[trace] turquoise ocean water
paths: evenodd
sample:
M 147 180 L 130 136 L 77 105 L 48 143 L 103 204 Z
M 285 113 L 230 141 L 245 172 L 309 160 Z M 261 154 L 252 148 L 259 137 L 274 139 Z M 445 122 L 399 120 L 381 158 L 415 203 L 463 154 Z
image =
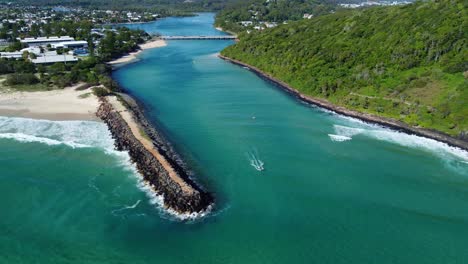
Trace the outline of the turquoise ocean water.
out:
M 142 102 L 150 120 L 166 133 L 205 187 L 215 192 L 217 203 L 215 210 L 207 217 L 194 221 L 181 221 L 159 209 L 157 201 L 141 183 L 126 153 L 114 151 L 111 136 L 102 123 L 78 121 L 57 122 L 0 117 L 0 263 L 450 263 L 468 263 L 468 153 L 434 141 L 393 131 L 336 115 L 302 103 L 245 69 L 218 59 L 215 54 L 233 41 L 170 41 L 167 47 L 145 51 L 138 62 L 127 65 L 115 72 L 115 77 L 126 90 Z M 197 17 L 164 19 L 154 23 L 131 25 L 167 35 L 203 35 L 224 34 L 212 28 L 213 14 L 202 14 Z M 255 169 L 263 162 L 264 171 Z

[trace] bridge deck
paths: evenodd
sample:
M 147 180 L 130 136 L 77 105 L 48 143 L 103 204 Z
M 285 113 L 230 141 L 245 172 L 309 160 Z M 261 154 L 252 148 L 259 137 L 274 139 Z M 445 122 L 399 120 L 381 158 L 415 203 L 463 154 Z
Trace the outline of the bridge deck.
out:
M 233 40 L 237 38 L 237 36 L 227 35 L 223 36 L 161 36 L 160 38 L 164 40 Z

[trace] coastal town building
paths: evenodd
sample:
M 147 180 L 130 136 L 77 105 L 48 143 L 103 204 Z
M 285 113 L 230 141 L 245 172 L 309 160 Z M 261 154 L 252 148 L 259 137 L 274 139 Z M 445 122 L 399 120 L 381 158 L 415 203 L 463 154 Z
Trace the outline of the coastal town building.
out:
M 59 62 L 67 63 L 76 62 L 78 61 L 78 58 L 72 55 L 64 54 L 60 55 L 41 56 L 36 58 L 37 59 L 32 59 L 31 62 L 35 64 L 53 64 Z
M 277 23 L 275 22 L 266 22 L 264 23 L 267 28 L 272 28 L 277 26 Z
M 35 53 L 33 54 L 38 55 L 42 52 L 41 51 L 39 48 L 35 47 L 27 47 L 29 48 L 25 48 L 19 51 L 11 52 L 0 52 L 0 57 L 3 58 L 19 59 L 22 58 L 24 53 L 26 52 L 31 53 Z
M 0 47 L 4 47 L 9 45 L 10 43 L 8 40 L 4 39 L 0 39 Z
M 0 52 L 0 58 L 7 58 L 14 59 L 18 59 L 22 58 L 23 52 L 19 51 L 15 51 L 17 52 Z
M 344 3 L 338 4 L 342 7 L 347 8 L 357 8 L 375 6 L 389 6 L 404 5 L 412 3 L 409 1 L 364 1 L 360 3 Z
M 18 38 L 18 39 L 22 44 L 26 44 L 30 47 L 34 47 L 45 46 L 59 43 L 64 42 L 70 41 L 74 41 L 76 40 L 72 37 L 68 36 L 55 36 L 51 37 L 47 37 L 29 38 L 23 38 L 25 39 Z
M 57 49 L 61 48 L 70 49 L 80 49 L 87 48 L 88 46 L 88 42 L 86 41 L 65 41 L 67 42 L 62 42 L 51 44 L 51 47 Z

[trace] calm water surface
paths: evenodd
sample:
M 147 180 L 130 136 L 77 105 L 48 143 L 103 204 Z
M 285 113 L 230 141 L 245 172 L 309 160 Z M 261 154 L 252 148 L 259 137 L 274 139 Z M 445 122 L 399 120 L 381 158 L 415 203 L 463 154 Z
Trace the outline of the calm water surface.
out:
M 0 254 L 0 263 L 448 263 L 468 263 L 468 153 L 433 141 L 392 131 L 346 118 L 303 104 L 247 70 L 218 59 L 215 54 L 234 42 L 226 41 L 170 41 L 167 47 L 145 51 L 138 62 L 120 68 L 114 75 L 124 88 L 143 103 L 150 119 L 166 133 L 205 187 L 215 192 L 218 204 L 211 216 L 193 222 L 179 221 L 161 211 L 143 188 L 126 154 L 114 151 L 109 133 L 103 124 L 91 122 L 55 122 L 13 118 L 0 118 Z M 130 25 L 166 35 L 205 35 L 224 34 L 212 28 L 213 14 L 202 14 L 198 17 L 165 19 L 154 23 Z M 264 163 L 265 171 L 257 171 L 251 162 Z

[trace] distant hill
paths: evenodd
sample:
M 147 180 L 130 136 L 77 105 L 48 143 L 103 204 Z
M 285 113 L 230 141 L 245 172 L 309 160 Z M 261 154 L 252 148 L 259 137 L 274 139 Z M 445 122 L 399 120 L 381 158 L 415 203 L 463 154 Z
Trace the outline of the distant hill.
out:
M 467 137 L 468 125 L 468 14 L 467 2 L 462 0 L 441 0 L 420 2 L 404 6 L 370 8 L 363 10 L 349 10 L 283 25 L 259 33 L 241 34 L 239 43 L 225 49 L 221 54 L 254 66 L 289 84 L 304 94 L 314 97 L 323 98 L 337 105 L 364 112 L 400 120 L 414 126 L 434 129 L 456 136 Z
M 316 15 L 327 14 L 336 7 L 337 0 L 237 0 L 227 2 L 225 7 L 216 15 L 216 25 L 232 32 L 239 32 L 245 29 L 238 23 L 242 21 L 249 21 L 256 22 L 260 21 L 275 22 L 281 22 L 289 20 L 297 20 L 302 19 L 304 14 Z
M 175 9 L 181 11 L 216 11 L 225 7 L 226 2 L 236 0 L 0 0 L 0 3 L 10 3 L 26 5 L 45 6 L 60 6 L 79 7 L 101 9 L 124 10 L 143 10 L 148 8 L 169 9 Z
M 331 13 L 343 8 L 340 4 L 354 4 L 379 5 L 386 5 L 404 2 L 412 2 L 415 0 L 376 0 L 367 2 L 367 0 L 230 0 L 225 2 L 225 6 L 219 11 L 216 17 L 216 26 L 232 32 L 238 33 L 250 28 L 240 24 L 244 21 L 252 22 L 254 26 L 263 24 L 260 22 L 272 22 L 281 23 L 287 21 L 294 21 Z

